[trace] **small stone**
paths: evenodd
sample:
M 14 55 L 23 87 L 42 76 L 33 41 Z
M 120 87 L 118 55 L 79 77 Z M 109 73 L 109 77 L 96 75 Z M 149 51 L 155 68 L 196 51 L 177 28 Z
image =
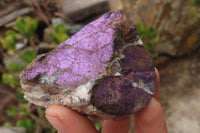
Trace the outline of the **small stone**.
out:
M 16 9 L 12 12 L 10 12 L 1 16 L 0 14 L 0 21 L 1 19 L 0 23 L 0 27 L 8 23 L 9 22 L 13 21 L 15 19 L 20 16 L 25 15 L 31 12 L 32 12 L 32 8 L 30 7 L 23 7 L 25 8 L 17 9 Z
M 0 132 L 3 133 L 25 133 L 25 129 L 24 128 L 14 127 L 0 127 Z
M 49 26 L 50 27 L 45 28 L 44 30 L 44 34 L 43 38 L 44 42 L 51 43 L 50 33 L 53 31 L 53 28 Z
M 53 104 L 61 104 L 81 113 L 86 115 L 103 119 L 113 118 L 119 116 L 131 114 L 145 107 L 150 101 L 156 89 L 157 81 L 152 59 L 150 54 L 143 45 L 141 40 L 137 34 L 136 28 L 133 22 L 127 19 L 124 15 L 119 12 L 108 12 L 96 20 L 90 23 L 77 33 L 53 50 L 46 54 L 39 55 L 36 59 L 23 70 L 20 75 L 21 79 L 21 85 L 25 93 L 25 97 L 28 101 L 37 105 L 46 107 Z
M 123 10 L 123 5 L 121 0 L 109 0 L 110 10 L 114 11 L 118 11 Z
M 74 21 L 79 21 L 88 18 L 90 16 L 97 14 L 103 13 L 109 10 L 109 1 L 107 0 L 63 0 L 62 3 L 62 10 L 65 16 L 69 17 L 70 19 Z

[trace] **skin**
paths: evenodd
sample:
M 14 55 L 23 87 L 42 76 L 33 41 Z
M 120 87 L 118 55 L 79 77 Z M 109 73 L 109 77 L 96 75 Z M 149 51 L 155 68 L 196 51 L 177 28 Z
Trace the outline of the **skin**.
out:
M 58 133 L 81 133 L 84 131 L 88 133 L 96 133 L 98 132 L 92 122 L 86 117 L 64 106 L 60 105 L 50 105 L 46 110 L 46 117 L 51 124 L 57 129 Z M 159 101 L 159 86 L 160 80 L 158 72 L 156 68 L 156 72 L 158 81 L 158 87 L 156 92 L 149 104 L 146 107 L 139 111 L 134 114 L 135 122 L 135 128 L 134 133 L 167 133 L 167 130 L 165 117 L 161 106 L 158 101 Z M 128 133 L 130 122 L 130 115 L 126 115 L 128 116 L 123 116 L 112 119 L 106 120 L 104 120 L 103 124 L 102 133 Z

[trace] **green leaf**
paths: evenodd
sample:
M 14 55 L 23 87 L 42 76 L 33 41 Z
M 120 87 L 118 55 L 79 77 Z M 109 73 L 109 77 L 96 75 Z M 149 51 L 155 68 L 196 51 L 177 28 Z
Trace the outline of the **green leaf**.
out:
M 50 32 L 49 36 L 53 43 L 54 44 L 58 44 L 62 43 L 62 42 L 67 40 L 69 38 L 68 33 L 67 35 L 68 30 L 64 25 L 60 24 L 59 24 L 55 26 L 53 31 Z
M 28 105 L 26 104 L 19 104 L 17 108 L 17 106 L 12 106 L 10 109 L 6 110 L 6 114 L 9 116 L 18 116 L 16 115 L 23 116 L 27 116 L 28 114 Z
M 33 35 L 34 34 L 36 30 L 38 25 L 38 21 L 34 19 L 31 19 L 30 17 L 29 22 L 26 23 L 24 30 L 24 34 L 29 37 Z
M 195 0 L 193 4 L 193 5 L 197 7 L 200 6 L 200 0 Z
M 19 107 L 20 111 L 19 112 L 21 116 L 26 115 L 28 115 L 28 105 L 26 104 L 20 104 Z
M 16 124 L 17 127 L 21 127 L 25 128 L 27 132 L 33 131 L 32 132 L 36 129 L 36 125 L 33 120 L 29 119 L 30 118 L 26 118 L 22 120 L 18 120 Z
M 13 30 L 7 30 L 5 34 L 7 36 L 16 36 L 18 33 Z
M 148 50 L 149 51 L 151 52 L 153 49 L 153 45 L 151 45 L 159 41 L 159 32 L 155 30 L 152 26 L 148 26 L 140 23 L 141 24 L 137 24 L 136 26 L 138 34 L 142 40 L 144 44 L 144 45 Z
M 153 47 L 151 43 L 148 43 L 147 42 L 146 47 L 148 51 L 152 51 L 153 49 Z
M 17 116 L 19 112 L 17 107 L 16 106 L 12 106 L 11 109 L 7 110 L 6 109 L 6 114 L 9 116 Z
M 50 36 L 49 34 L 51 40 L 55 43 L 58 44 L 62 43 L 62 42 L 67 40 L 69 37 L 68 35 L 64 33 L 60 33 L 50 32 Z
M 52 30 L 49 34 L 50 39 L 54 42 L 58 41 L 57 40 L 55 34 L 57 34 L 53 31 Z
M 22 93 L 18 93 L 17 96 L 19 101 L 26 103 L 28 101 L 24 98 L 24 94 Z
M 8 30 L 7 32 L 6 30 L 5 36 L 6 34 L 5 38 L 1 38 L 0 41 L 3 45 L 3 48 L 7 50 L 8 51 L 14 51 L 15 47 L 15 43 L 16 44 L 18 39 L 23 39 L 24 38 L 23 35 L 22 35 L 18 33 L 13 30 Z
M 67 40 L 69 37 L 67 34 L 62 33 L 58 33 L 56 36 L 57 40 L 58 40 L 58 44 L 59 44 Z
M 16 40 L 19 39 L 23 39 L 25 37 L 21 34 L 16 32 L 17 31 L 11 30 L 7 30 L 9 31 L 6 31 L 5 35 L 7 36 L 11 36 L 15 38 Z
M 36 30 L 38 26 L 38 20 L 35 19 L 30 17 L 22 18 L 24 17 L 21 17 L 17 18 L 17 19 L 15 23 L 15 28 L 20 32 L 26 36 L 29 37 L 33 35 Z
M 24 29 L 26 22 L 25 18 L 21 17 L 18 17 L 16 21 L 15 22 L 15 28 L 20 32 L 24 33 Z
M 159 40 L 159 35 L 156 35 L 153 40 L 155 41 L 153 42 L 158 42 Z
M 17 42 L 17 40 L 14 36 L 10 35 L 8 36 L 6 36 L 5 39 L 1 39 L 1 43 L 3 44 L 3 48 L 7 50 L 15 49 L 15 45 Z
M 18 83 L 19 85 L 19 79 L 14 78 L 12 74 L 3 73 L 2 78 L 2 82 L 11 86 L 11 87 L 15 87 Z
M 45 117 L 46 114 L 45 109 L 41 108 L 41 114 Z
M 28 64 L 32 62 L 32 60 L 36 58 L 36 53 L 34 51 L 30 50 L 29 51 L 25 51 L 23 55 L 22 56 L 22 60 L 27 63 L 28 63 Z
M 67 33 L 68 31 L 68 30 L 63 24 L 59 24 L 55 26 L 54 29 L 56 33 Z
M 24 67 L 25 66 L 20 66 L 18 63 L 14 62 L 9 62 L 7 65 L 8 69 L 15 73 L 19 73 Z
M 95 121 L 95 123 L 94 124 L 98 132 L 99 131 L 100 131 L 102 127 L 102 121 Z
M 12 123 L 8 122 L 6 122 L 2 125 L 5 127 L 11 127 L 12 125 Z

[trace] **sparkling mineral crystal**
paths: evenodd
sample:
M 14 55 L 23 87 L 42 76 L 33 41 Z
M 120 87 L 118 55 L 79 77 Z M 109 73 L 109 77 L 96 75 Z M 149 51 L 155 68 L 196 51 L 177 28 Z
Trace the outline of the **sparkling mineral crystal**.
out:
M 64 105 L 76 111 L 86 115 L 103 119 L 113 118 L 114 117 L 133 113 L 145 107 L 150 101 L 156 89 L 157 81 L 151 56 L 144 46 L 141 40 L 137 34 L 136 28 L 133 22 L 129 20 L 120 12 L 110 12 L 105 14 L 96 20 L 90 23 L 77 33 L 50 52 L 45 54 L 40 55 L 20 73 L 21 81 L 21 85 L 24 91 L 25 97 L 28 101 L 37 105 L 45 107 L 54 104 L 59 104 Z

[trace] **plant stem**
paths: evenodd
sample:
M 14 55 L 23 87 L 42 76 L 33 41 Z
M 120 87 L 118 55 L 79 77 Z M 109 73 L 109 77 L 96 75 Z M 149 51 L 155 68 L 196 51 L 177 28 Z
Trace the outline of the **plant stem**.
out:
M 31 118 L 32 119 L 41 127 L 44 128 L 48 128 L 48 124 L 46 120 L 43 118 L 41 110 L 38 106 L 37 109 L 37 114 L 38 112 L 39 116 L 34 115 L 30 110 L 30 103 L 28 106 L 28 111 L 30 112 L 29 115 Z
M 0 72 L 5 73 L 7 73 L 3 66 L 0 64 Z
M 29 38 L 29 42 L 32 48 L 36 53 L 37 51 L 36 47 L 34 43 L 34 39 L 33 36 L 30 36 Z
M 23 58 L 23 56 L 19 51 L 15 50 L 14 49 L 14 53 L 15 53 L 21 58 Z
M 44 13 L 41 8 L 39 4 L 39 1 L 37 0 L 31 0 L 32 4 L 36 9 L 36 14 L 42 18 L 43 18 L 44 22 L 49 26 L 50 26 L 50 24 L 48 20 L 48 18 Z

